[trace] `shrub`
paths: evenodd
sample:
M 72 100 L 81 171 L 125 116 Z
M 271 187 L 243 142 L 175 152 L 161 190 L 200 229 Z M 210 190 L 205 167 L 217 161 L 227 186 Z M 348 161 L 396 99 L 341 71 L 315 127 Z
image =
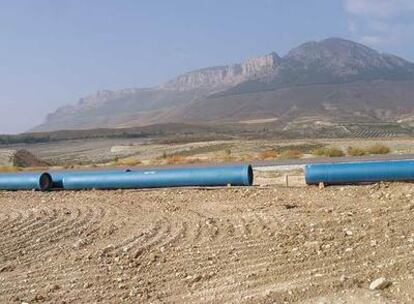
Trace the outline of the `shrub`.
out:
M 253 156 L 246 154 L 242 154 L 244 155 L 240 155 L 237 159 L 237 161 L 244 161 L 242 162 L 250 161 L 254 159 L 254 157 L 251 157 Z
M 345 155 L 343 151 L 340 149 L 333 147 L 332 148 L 328 148 L 327 151 L 326 156 L 331 157 L 341 157 Z
M 229 161 L 234 161 L 235 159 L 235 158 L 232 154 L 232 152 L 230 148 L 228 148 L 224 150 L 224 154 L 220 159 L 220 161 L 231 162 Z
M 329 148 L 320 148 L 313 151 L 312 154 L 316 156 L 335 157 L 341 157 L 345 155 L 343 151 L 340 149 L 333 147 Z
M 383 144 L 375 144 L 367 148 L 368 153 L 373 154 L 387 154 L 391 152 L 391 149 L 387 146 Z
M 276 146 L 273 150 L 280 154 L 288 150 L 297 150 L 302 152 L 303 153 L 309 153 L 314 150 L 317 149 L 322 148 L 325 146 L 322 144 L 308 143 L 305 143 L 301 144 L 292 144 Z
M 176 155 L 171 155 L 166 157 L 166 162 L 167 164 L 171 164 L 182 163 L 186 161 L 186 157 L 178 154 L 174 154 Z
M 15 166 L 0 166 L 0 172 L 15 172 L 19 171 L 19 168 Z
M 193 164 L 202 163 L 206 161 L 202 159 L 197 157 L 194 158 L 194 157 L 190 158 L 186 158 L 186 163 L 191 164 Z
M 266 150 L 261 152 L 260 152 L 258 156 L 259 159 L 274 159 L 278 157 L 278 153 L 276 151 L 272 150 Z
M 299 158 L 303 156 L 303 152 L 302 152 L 298 150 L 286 150 L 280 154 L 280 158 L 289 159 L 295 158 Z
M 362 156 L 366 154 L 368 152 L 362 148 L 358 147 L 349 146 L 347 149 L 347 155 L 352 156 Z
M 116 165 L 123 166 L 135 166 L 141 163 L 140 161 L 134 158 L 130 157 L 127 158 L 119 159 L 116 160 Z
M 320 148 L 313 150 L 312 153 L 314 156 L 326 156 L 326 148 Z
M 221 156 L 223 157 L 218 157 L 218 161 L 230 162 L 235 161 L 236 158 L 234 156 L 225 154 L 226 155 Z

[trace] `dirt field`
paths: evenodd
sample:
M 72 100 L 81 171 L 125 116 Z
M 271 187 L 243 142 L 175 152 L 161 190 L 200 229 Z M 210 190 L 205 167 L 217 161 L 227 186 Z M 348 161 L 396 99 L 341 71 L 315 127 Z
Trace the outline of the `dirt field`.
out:
M 0 192 L 0 303 L 265 303 L 414 303 L 414 186 L 410 184 L 378 184 L 358 187 L 310 187 L 258 186 L 246 188 L 145 190 L 70 192 Z M 381 291 L 371 291 L 368 287 L 372 280 L 383 276 L 393 284 Z

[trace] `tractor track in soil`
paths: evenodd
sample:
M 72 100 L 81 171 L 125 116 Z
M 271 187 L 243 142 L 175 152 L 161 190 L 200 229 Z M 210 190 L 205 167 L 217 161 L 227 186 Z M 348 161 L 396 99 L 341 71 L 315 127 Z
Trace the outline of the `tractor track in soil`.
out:
M 410 184 L 395 183 L 354 187 L 302 188 L 277 186 L 240 188 L 234 187 L 207 190 L 190 188 L 143 191 L 131 190 L 117 191 L 59 192 L 0 192 L 0 303 L 269 303 L 414 303 L 414 292 L 411 287 L 414 283 L 414 187 Z M 383 291 L 373 292 L 368 289 L 369 283 L 379 277 L 387 277 L 393 284 Z

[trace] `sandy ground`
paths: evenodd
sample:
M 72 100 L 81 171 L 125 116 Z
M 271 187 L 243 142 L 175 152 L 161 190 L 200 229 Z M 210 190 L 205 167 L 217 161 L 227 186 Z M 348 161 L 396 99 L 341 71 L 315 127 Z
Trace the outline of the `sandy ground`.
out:
M 142 190 L 39 193 L 35 192 L 0 192 L 0 303 L 276 303 L 414 303 L 414 186 L 410 184 L 378 184 L 358 187 L 289 187 L 277 185 L 242 188 Z M 371 291 L 368 284 L 380 277 L 384 277 L 393 284 L 383 290 Z

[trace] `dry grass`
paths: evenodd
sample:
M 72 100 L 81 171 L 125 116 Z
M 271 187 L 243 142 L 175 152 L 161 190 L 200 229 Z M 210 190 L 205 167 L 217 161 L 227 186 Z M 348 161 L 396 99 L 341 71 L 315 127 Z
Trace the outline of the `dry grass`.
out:
M 317 156 L 325 156 L 326 154 L 326 148 L 320 148 L 316 149 L 312 151 L 312 155 Z
M 238 161 L 247 162 L 251 161 L 256 158 L 252 157 L 252 155 L 248 154 L 242 154 L 244 155 L 240 155 L 237 159 Z
M 264 160 L 271 159 L 276 159 L 278 157 L 278 153 L 276 151 L 272 150 L 267 150 L 260 152 L 258 155 L 258 159 Z
M 329 148 L 328 147 L 326 156 L 331 157 L 340 157 L 345 156 L 344 152 L 341 149 L 333 147 L 334 148 Z
M 21 170 L 18 167 L 14 166 L 0 166 L 0 172 L 17 172 Z
M 373 154 L 387 154 L 391 152 L 391 149 L 387 146 L 383 144 L 375 144 L 367 148 L 368 153 Z
M 346 152 L 348 156 L 362 156 L 368 153 L 367 152 L 365 149 L 359 147 L 349 146 Z
M 22 169 L 20 168 L 21 169 L 18 168 L 19 171 L 34 171 L 38 172 L 41 171 L 45 172 L 51 169 L 50 167 L 40 166 L 36 167 L 27 167 Z
M 224 150 L 224 154 L 220 159 L 219 157 L 218 161 L 231 162 L 236 160 L 235 156 L 232 155 L 232 152 L 230 148 L 228 148 Z
M 283 151 L 279 156 L 279 158 L 286 159 L 292 159 L 301 158 L 303 156 L 303 152 L 299 150 L 285 150 L 287 151 Z
M 187 161 L 187 157 L 177 154 L 174 155 L 166 156 L 165 160 L 166 162 L 166 164 L 173 164 L 186 163 Z
M 141 162 L 135 158 L 131 157 L 126 157 L 128 158 L 123 158 L 116 160 L 116 165 L 121 166 L 135 166 L 141 164 Z
M 312 154 L 316 156 L 335 157 L 340 157 L 345 156 L 344 152 L 340 149 L 335 147 L 332 147 L 328 148 L 320 148 L 313 151 L 312 150 Z
M 237 158 L 231 155 L 224 155 L 215 159 L 219 162 L 232 162 L 237 160 Z
M 196 158 L 192 157 L 190 158 L 188 158 L 186 159 L 186 163 L 191 164 L 196 164 L 205 162 L 205 160 L 200 158 L 194 157 Z

